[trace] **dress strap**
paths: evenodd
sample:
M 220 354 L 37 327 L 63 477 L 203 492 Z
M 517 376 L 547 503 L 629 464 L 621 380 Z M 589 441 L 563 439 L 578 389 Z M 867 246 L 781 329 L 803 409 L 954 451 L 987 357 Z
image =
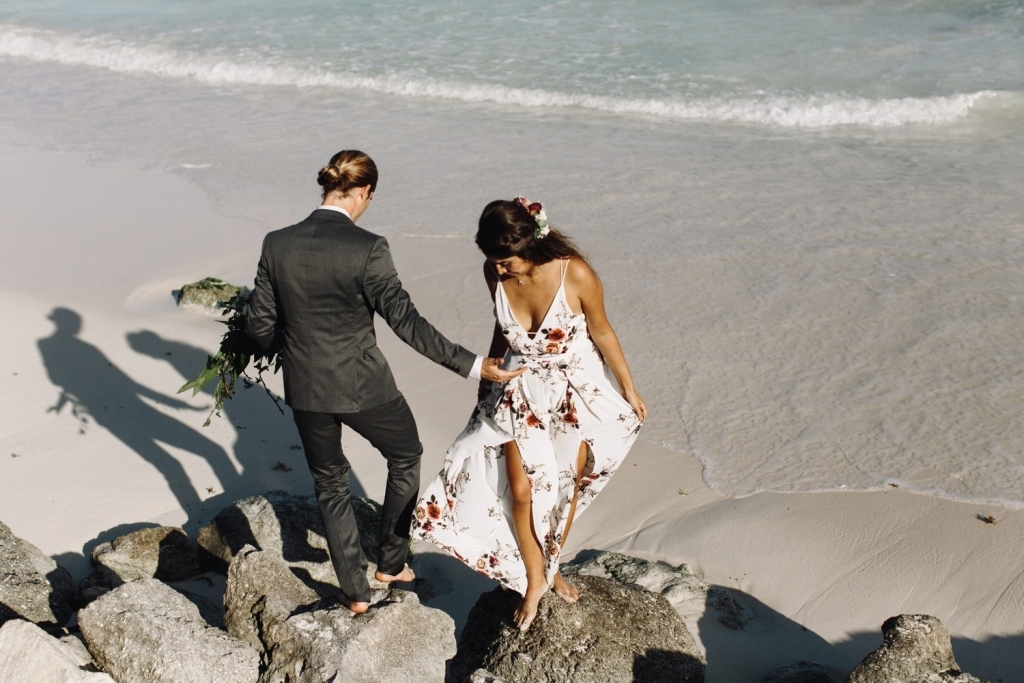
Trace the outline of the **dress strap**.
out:
M 564 285 L 564 281 L 567 270 L 567 264 L 570 259 L 560 259 L 561 273 L 561 284 Z

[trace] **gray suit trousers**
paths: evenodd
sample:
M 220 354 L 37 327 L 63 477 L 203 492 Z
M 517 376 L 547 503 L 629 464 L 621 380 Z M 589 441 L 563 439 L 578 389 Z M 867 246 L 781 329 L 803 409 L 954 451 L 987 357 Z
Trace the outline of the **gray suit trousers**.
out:
M 378 570 L 394 576 L 402 571 L 407 561 L 411 517 L 419 491 L 420 460 L 422 449 L 413 415 L 403 396 L 383 405 L 354 413 L 323 413 L 293 410 L 293 416 L 300 435 L 308 465 L 314 480 L 314 488 L 325 527 L 329 551 L 343 596 L 353 601 L 370 602 L 370 590 L 366 575 L 368 563 L 360 545 L 359 534 L 350 498 L 349 473 L 350 465 L 342 449 L 341 427 L 346 425 L 369 441 L 387 460 L 388 476 L 379 532 L 380 559 Z

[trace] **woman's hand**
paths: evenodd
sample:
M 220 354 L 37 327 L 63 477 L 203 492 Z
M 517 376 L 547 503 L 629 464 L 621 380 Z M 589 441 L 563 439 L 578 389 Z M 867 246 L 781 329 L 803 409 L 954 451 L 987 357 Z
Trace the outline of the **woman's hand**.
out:
M 633 389 L 622 392 L 623 397 L 630 405 L 635 413 L 639 418 L 641 423 L 645 422 L 647 415 L 647 409 L 645 403 L 638 393 Z

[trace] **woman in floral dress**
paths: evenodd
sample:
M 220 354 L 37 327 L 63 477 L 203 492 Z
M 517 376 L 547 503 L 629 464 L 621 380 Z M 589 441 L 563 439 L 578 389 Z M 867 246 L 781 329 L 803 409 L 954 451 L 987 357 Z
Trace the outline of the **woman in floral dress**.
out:
M 515 200 L 490 202 L 481 215 L 476 243 L 485 255 L 484 276 L 495 304 L 496 323 L 489 357 L 505 357 L 505 368 L 513 370 L 526 366 L 527 372 L 501 385 L 481 382 L 480 399 L 466 427 L 448 451 L 443 471 L 428 487 L 415 508 L 412 535 L 432 542 L 473 568 L 524 595 L 513 620 L 524 631 L 535 617 L 540 599 L 549 587 L 569 603 L 579 598 L 576 589 L 558 574 L 559 558 L 574 519 L 595 498 L 625 457 L 648 414 L 636 389 L 616 335 L 605 314 L 601 281 L 574 245 L 563 233 L 549 227 L 542 206 L 519 197 Z

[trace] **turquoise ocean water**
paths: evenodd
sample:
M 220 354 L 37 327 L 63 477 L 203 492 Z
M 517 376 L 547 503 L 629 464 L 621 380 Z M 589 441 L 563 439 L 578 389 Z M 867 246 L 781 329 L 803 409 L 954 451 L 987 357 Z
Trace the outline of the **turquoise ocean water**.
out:
M 1018 100 L 1022 84 L 1024 5 L 1015 1 L 970 2 L 965 0 L 886 2 L 756 2 L 749 0 L 706 2 L 513 2 L 498 9 L 484 1 L 426 3 L 383 1 L 344 3 L 305 0 L 286 4 L 262 2 L 10 2 L 0 8 L 0 55 L 108 68 L 117 71 L 193 78 L 203 82 L 364 88 L 406 96 L 426 96 L 538 106 L 566 105 L 687 120 L 718 120 L 793 126 L 856 124 L 872 126 L 951 122 L 987 100 Z
M 1024 219 L 1024 1 L 523 2 L 391 2 L 45 1 L 6 0 L 0 7 L 0 140 L 48 149 L 84 150 L 97 158 L 186 175 L 226 212 L 253 219 L 252 260 L 262 231 L 293 221 L 315 198 L 311 174 L 338 148 L 357 145 L 373 154 L 383 169 L 382 191 L 366 226 L 389 235 L 408 279 L 441 289 L 453 305 L 427 311 L 445 331 L 484 344 L 489 334 L 476 257 L 468 240 L 479 210 L 489 199 L 523 193 L 546 201 L 549 217 L 579 239 L 605 280 L 610 311 L 653 415 L 642 437 L 700 458 L 709 485 L 732 496 L 762 491 L 906 489 L 963 500 L 1024 507 Z

